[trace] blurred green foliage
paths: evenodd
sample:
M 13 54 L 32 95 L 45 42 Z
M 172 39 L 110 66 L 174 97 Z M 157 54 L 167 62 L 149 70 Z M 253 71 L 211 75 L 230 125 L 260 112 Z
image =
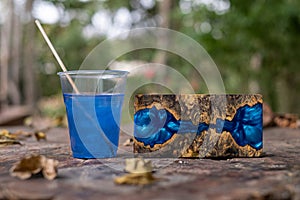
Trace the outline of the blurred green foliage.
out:
M 214 9 L 212 5 L 204 5 L 201 1 L 183 0 L 173 0 L 170 16 L 170 28 L 186 34 L 196 40 L 206 49 L 218 66 L 225 84 L 226 92 L 231 93 L 241 93 L 258 92 L 263 94 L 265 99 L 276 112 L 295 112 L 300 113 L 300 106 L 298 102 L 300 95 L 300 69 L 299 65 L 300 57 L 300 0 L 247 0 L 243 1 L 233 0 L 214 0 L 225 4 L 223 10 Z M 91 19 L 98 10 L 108 10 L 111 15 L 112 23 L 117 12 L 121 8 L 127 8 L 130 13 L 140 13 L 140 17 L 132 21 L 131 28 L 138 27 L 158 25 L 159 14 L 158 1 L 154 1 L 154 5 L 146 8 L 139 0 L 121 1 L 116 0 L 110 1 L 84 1 L 62 0 L 50 0 L 57 6 L 63 8 L 64 12 L 75 12 L 78 16 L 74 18 L 66 25 L 62 22 L 46 26 L 47 31 L 62 58 L 69 69 L 77 69 L 87 55 L 97 44 L 105 39 L 105 35 L 87 38 L 83 36 L 83 29 L 91 23 Z M 60 87 L 57 75 L 40 73 L 42 95 L 48 95 L 57 93 Z M 190 77 L 193 73 L 189 64 L 176 55 L 168 54 L 167 65 L 178 67 L 185 76 Z M 128 60 L 133 59 L 151 61 L 156 51 L 146 50 L 145 53 L 138 51 L 122 56 L 121 60 Z M 39 60 L 41 65 L 55 61 L 39 35 Z M 206 88 L 199 87 L 199 92 L 207 92 Z M 80 16 L 87 16 L 82 18 Z

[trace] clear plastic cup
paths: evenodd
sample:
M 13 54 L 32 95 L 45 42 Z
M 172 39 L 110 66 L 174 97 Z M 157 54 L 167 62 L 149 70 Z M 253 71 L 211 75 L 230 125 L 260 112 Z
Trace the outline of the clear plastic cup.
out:
M 73 157 L 78 158 L 105 158 L 114 157 L 117 155 L 120 127 L 120 120 L 128 71 L 108 70 L 80 70 L 76 71 L 59 72 L 62 89 L 67 115 L 69 130 L 70 140 Z

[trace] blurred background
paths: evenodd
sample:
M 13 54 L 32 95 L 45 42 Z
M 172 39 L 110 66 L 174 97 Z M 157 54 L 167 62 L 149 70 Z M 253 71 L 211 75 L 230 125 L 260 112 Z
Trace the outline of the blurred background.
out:
M 105 39 L 119 34 L 132 28 L 145 27 L 162 27 L 172 29 L 183 33 L 194 39 L 205 48 L 217 65 L 221 73 L 227 93 L 261 93 L 274 112 L 282 113 L 293 113 L 300 114 L 300 5 L 300 0 L 247 0 L 243 1 L 235 0 L 97 0 L 0 0 L 0 112 L 13 113 L 26 115 L 35 111 L 34 107 L 43 114 L 57 117 L 64 114 L 64 108 L 62 102 L 59 79 L 56 73 L 61 70 L 34 23 L 34 19 L 39 19 L 56 49 L 69 70 L 78 69 L 89 52 Z M 199 82 L 190 64 L 178 56 L 158 50 L 146 49 L 136 51 L 126 54 L 117 60 L 121 62 L 155 62 L 165 64 L 173 67 L 189 79 L 191 84 L 198 93 L 206 93 L 207 89 L 203 82 Z M 153 76 L 151 72 L 144 74 L 145 78 Z M 120 38 L 126 40 L 126 34 Z

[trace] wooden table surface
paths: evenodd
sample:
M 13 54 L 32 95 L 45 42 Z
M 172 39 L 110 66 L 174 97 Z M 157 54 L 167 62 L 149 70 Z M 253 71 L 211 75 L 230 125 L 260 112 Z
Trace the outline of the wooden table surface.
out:
M 113 179 L 124 174 L 124 161 L 126 157 L 132 157 L 132 147 L 125 147 L 121 144 L 129 137 L 122 132 L 120 140 L 120 150 L 117 158 L 105 159 L 95 159 L 85 160 L 71 158 L 67 128 L 52 128 L 47 134 L 47 141 L 37 141 L 33 138 L 22 141 L 23 145 L 13 145 L 0 148 L 0 199 L 125 199 L 158 199 L 233 199 L 300 199 L 300 129 L 269 128 L 264 130 L 264 156 L 260 158 L 238 158 L 221 160 L 201 159 L 151 159 L 155 170 L 154 176 L 161 180 L 147 186 L 115 185 Z M 33 178 L 26 180 L 20 180 L 9 175 L 9 168 L 21 158 L 31 154 L 41 154 L 59 160 L 58 177 L 52 181 L 41 178 Z M 29 130 L 24 127 L 0 127 L 13 131 L 18 129 Z

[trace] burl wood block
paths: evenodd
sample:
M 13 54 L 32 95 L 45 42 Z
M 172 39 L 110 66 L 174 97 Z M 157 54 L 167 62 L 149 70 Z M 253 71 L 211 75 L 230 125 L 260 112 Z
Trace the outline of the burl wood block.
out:
M 263 146 L 262 137 L 263 118 L 262 113 L 262 96 L 258 94 L 245 94 L 241 95 L 237 94 L 223 94 L 219 95 L 203 94 L 183 94 L 179 95 L 169 94 L 142 94 L 135 96 L 134 107 L 135 111 L 134 116 L 134 153 L 138 153 L 145 157 L 195 157 L 206 158 L 251 157 L 258 157 L 261 155 Z

